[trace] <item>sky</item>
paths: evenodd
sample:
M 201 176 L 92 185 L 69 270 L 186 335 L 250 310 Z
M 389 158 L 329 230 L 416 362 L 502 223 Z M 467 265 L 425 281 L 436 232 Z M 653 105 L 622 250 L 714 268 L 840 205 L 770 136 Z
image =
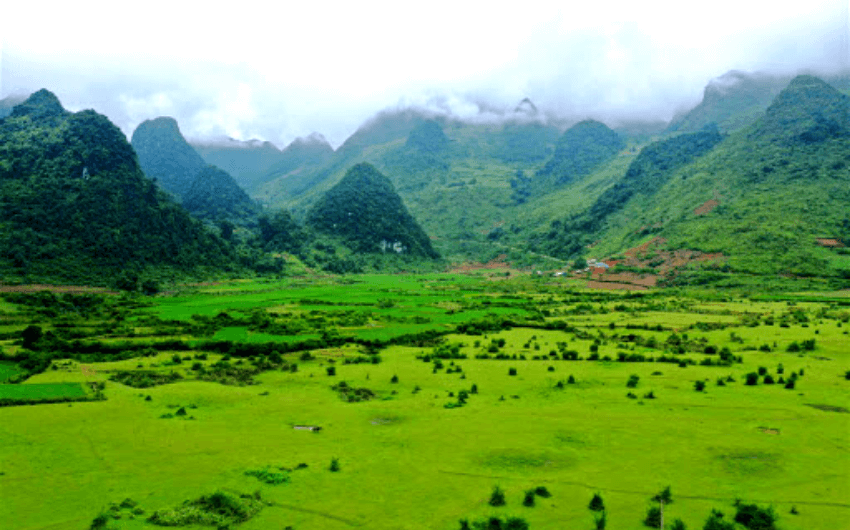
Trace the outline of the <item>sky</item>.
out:
M 46 0 L 36 4 L 20 2 L 3 8 L 0 24 L 0 98 L 45 88 L 55 92 L 68 110 L 94 109 L 107 116 L 129 136 L 139 123 L 162 115 L 176 118 L 185 137 L 197 140 L 223 138 L 268 140 L 282 148 L 297 137 L 319 131 L 336 148 L 368 119 L 383 109 L 419 107 L 472 120 L 495 119 L 527 96 L 545 115 L 565 120 L 598 119 L 612 125 L 624 120 L 666 120 L 699 102 L 707 82 L 731 70 L 795 73 L 799 71 L 830 72 L 850 68 L 850 4 L 849 0 L 716 0 L 712 2 L 652 1 L 560 2 L 529 0 L 513 3 L 432 0 L 428 2 L 360 1 L 220 3 L 180 0 L 135 2 Z

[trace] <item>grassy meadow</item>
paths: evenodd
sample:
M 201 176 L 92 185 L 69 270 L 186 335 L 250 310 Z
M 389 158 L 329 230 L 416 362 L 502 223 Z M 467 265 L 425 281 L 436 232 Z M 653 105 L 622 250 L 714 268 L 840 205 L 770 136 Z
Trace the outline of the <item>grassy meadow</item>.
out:
M 665 527 L 680 518 L 689 529 L 702 529 L 714 508 L 733 521 L 736 500 L 774 509 L 781 530 L 835 530 L 850 520 L 850 323 L 850 299 L 843 293 L 753 297 L 703 291 L 591 292 L 575 281 L 491 273 L 476 275 L 369 276 L 234 282 L 194 286 L 145 300 L 103 296 L 101 311 L 51 311 L 21 302 L 4 305 L 4 325 L 20 330 L 36 324 L 52 342 L 31 344 L 33 355 L 49 359 L 49 367 L 18 385 L 0 385 L 0 397 L 104 383 L 102 401 L 0 407 L 0 528 L 31 530 L 107 528 L 148 529 L 213 501 L 240 499 L 243 517 L 217 525 L 243 529 L 456 529 L 487 517 L 523 518 L 531 529 L 596 529 L 589 503 L 596 492 L 603 498 L 608 528 L 640 530 L 653 496 L 669 485 L 673 502 L 664 507 Z M 26 350 L 11 333 L 0 344 L 8 359 Z M 216 528 L 207 516 L 181 519 L 184 529 Z M 532 496 L 534 506 L 525 506 L 526 491 L 545 486 L 551 497 Z M 7 360 L 0 364 L 0 378 L 15 376 L 21 369 Z M 494 487 L 504 490 L 506 505 L 489 505 Z

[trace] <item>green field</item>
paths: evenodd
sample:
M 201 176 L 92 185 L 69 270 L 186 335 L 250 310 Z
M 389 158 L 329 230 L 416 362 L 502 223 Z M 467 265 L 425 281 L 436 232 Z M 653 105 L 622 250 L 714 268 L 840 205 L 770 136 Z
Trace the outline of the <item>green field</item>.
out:
M 173 339 L 189 348 L 115 357 L 53 358 L 50 368 L 19 385 L 0 385 L 0 389 L 81 388 L 83 366 L 93 379 L 105 382 L 106 401 L 0 408 L 0 527 L 23 529 L 89 528 L 100 513 L 108 514 L 105 528 L 154 529 L 147 517 L 219 491 L 232 495 L 259 493 L 263 507 L 235 529 L 459 529 L 461 519 L 523 517 L 531 529 L 594 528 L 594 514 L 587 506 L 596 492 L 604 499 L 608 528 L 639 530 L 654 495 L 669 485 L 673 501 L 663 510 L 667 526 L 679 517 L 690 529 L 702 529 L 713 508 L 734 518 L 736 500 L 774 509 L 780 530 L 834 530 L 850 519 L 850 382 L 844 375 L 850 368 L 850 311 L 840 294 L 753 300 L 731 293 L 664 291 L 637 294 L 587 291 L 577 284 L 534 279 L 436 275 L 362 277 L 355 282 L 339 279 L 240 282 L 195 288 L 140 305 L 119 308 L 78 322 L 90 334 L 80 340 L 111 344 Z M 370 391 L 373 399 L 350 403 L 339 382 Z M 523 506 L 525 491 L 543 486 L 553 495 Z M 507 505 L 495 508 L 487 503 L 495 486 L 504 489 Z M 209 341 L 229 341 L 231 351 L 204 350 Z M 305 351 L 304 339 L 328 341 Z M 251 353 L 267 342 L 273 343 L 266 354 Z M 744 383 L 762 367 L 756 386 Z M 741 362 L 717 363 L 728 354 Z M 468 327 L 475 322 L 486 326 L 478 333 Z M 258 479 L 279 476 L 279 485 Z M 21 306 L 21 323 L 32 320 Z M 149 378 L 144 387 L 131 374 Z M 321 426 L 317 433 L 297 426 Z M 573 352 L 582 360 L 563 360 Z M 333 458 L 340 471 L 328 470 Z
M 86 395 L 85 391 L 79 383 L 44 383 L 38 384 L 0 385 L 0 400 L 6 399 L 11 400 L 52 400 L 66 398 L 80 398 Z

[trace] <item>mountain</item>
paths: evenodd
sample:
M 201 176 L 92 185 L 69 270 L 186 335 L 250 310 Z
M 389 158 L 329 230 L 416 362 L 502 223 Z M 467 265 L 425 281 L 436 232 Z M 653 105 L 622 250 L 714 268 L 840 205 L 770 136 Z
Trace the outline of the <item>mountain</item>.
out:
M 850 97 L 841 93 L 819 78 L 807 75 L 802 75 L 794 78 L 788 85 L 774 100 L 768 108 L 765 115 L 756 128 L 752 135 L 790 143 L 815 143 L 850 135 Z
M 446 136 L 440 124 L 433 120 L 425 120 L 414 127 L 408 135 L 405 145 L 408 148 L 427 155 L 438 155 L 446 151 L 449 145 L 449 140 Z
M 152 120 L 147 120 L 140 124 L 133 133 L 131 143 L 137 154 L 142 169 L 149 178 L 153 179 L 165 190 L 174 194 L 182 201 L 199 172 L 208 165 L 203 158 L 190 146 L 181 133 L 176 120 L 170 117 L 160 117 Z
M 711 150 L 723 138 L 716 131 L 687 134 L 656 142 L 644 148 L 630 165 L 621 181 L 609 188 L 594 201 L 586 211 L 567 220 L 554 223 L 552 229 L 540 244 L 540 249 L 554 255 L 566 258 L 581 252 L 583 247 L 591 243 L 605 227 L 607 218 L 623 209 L 637 194 L 646 197 L 657 197 L 658 193 L 671 178 L 675 171 Z
M 558 185 L 563 185 L 591 172 L 597 166 L 616 155 L 620 151 L 625 148 L 625 142 L 620 136 L 604 124 L 593 120 L 586 120 L 578 123 L 564 132 L 557 142 L 553 156 L 537 174 L 538 178 L 544 178 Z
M 198 173 L 187 191 L 183 200 L 183 205 L 191 214 L 200 219 L 212 221 L 224 219 L 245 219 L 253 216 L 260 211 L 258 207 L 228 173 L 215 166 L 210 165 L 205 167 Z
M 214 166 L 209 166 L 183 137 L 175 120 L 169 117 L 161 117 L 143 122 L 133 133 L 132 140 L 142 168 L 147 176 L 175 195 L 188 211 L 200 219 L 211 221 L 223 219 L 242 221 L 249 219 L 259 211 L 259 206 L 255 204 L 229 173 Z
M 792 75 L 782 75 L 759 72 L 745 72 L 733 70 L 711 80 L 705 88 L 702 101 L 687 113 L 674 117 L 669 126 L 668 132 L 696 132 L 713 123 L 723 132 L 736 131 L 752 124 L 760 118 L 778 95 L 782 92 L 792 79 Z M 840 90 L 850 93 L 850 72 L 835 73 L 825 78 L 827 83 Z
M 145 178 L 133 149 L 122 132 L 104 116 L 90 110 L 74 113 L 66 111 L 54 94 L 46 90 L 39 90 L 13 109 L 10 115 L 0 121 L 0 263 L 5 275 L 33 281 L 83 281 L 101 284 L 122 272 L 168 269 L 190 271 L 205 267 L 216 270 L 234 267 L 234 258 L 229 247 L 160 192 L 152 181 Z
M 20 96 L 9 96 L 0 100 L 0 119 L 10 115 L 14 107 L 20 104 L 25 101 L 26 97 Z
M 238 185 L 249 193 L 257 187 L 265 182 L 264 177 L 271 168 L 285 159 L 284 153 L 271 143 L 255 140 L 244 142 L 228 138 L 224 140 L 211 142 L 191 142 L 190 144 L 207 164 L 217 166 L 231 175 Z
M 850 278 L 850 257 L 835 245 L 823 245 L 823 241 L 843 240 L 850 224 L 850 132 L 847 128 L 848 97 L 821 80 L 811 76 L 797 76 L 777 95 L 765 111 L 754 123 L 721 139 L 715 130 L 676 136 L 647 146 L 630 166 L 624 177 L 607 190 L 585 211 L 554 223 L 546 236 L 538 239 L 535 247 L 557 253 L 563 257 L 590 254 L 618 259 L 636 252 L 655 256 L 656 265 L 680 251 L 695 251 L 719 257 L 724 270 L 761 275 L 782 275 Z M 643 266 L 654 262 L 648 258 Z
M 299 137 L 291 143 L 282 151 L 278 161 L 267 169 L 265 173 L 259 176 L 253 189 L 258 191 L 262 188 L 275 187 L 274 184 L 268 187 L 268 183 L 274 183 L 285 186 L 281 181 L 290 177 L 296 177 L 292 180 L 297 180 L 301 175 L 314 173 L 330 161 L 334 154 L 334 150 L 325 138 L 320 133 L 314 133 L 306 137 Z
M 307 226 L 319 233 L 341 239 L 347 247 L 359 253 L 373 254 L 380 253 L 392 253 L 429 258 L 439 257 L 432 247 L 429 238 L 409 213 L 389 180 L 372 165 L 361 162 L 349 169 L 342 180 L 321 197 L 309 212 L 306 221 Z

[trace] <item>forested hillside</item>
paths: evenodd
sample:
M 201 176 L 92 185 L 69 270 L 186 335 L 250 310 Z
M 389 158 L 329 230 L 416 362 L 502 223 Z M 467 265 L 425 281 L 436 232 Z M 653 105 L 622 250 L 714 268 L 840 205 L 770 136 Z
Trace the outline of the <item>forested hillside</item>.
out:
M 185 272 L 234 268 L 233 257 L 228 245 L 193 220 L 184 209 L 170 201 L 141 171 L 134 151 L 121 131 L 105 117 L 90 110 L 75 113 L 67 112 L 53 94 L 41 89 L 16 108 L 0 124 L 0 264 L 7 280 L 15 277 L 29 281 L 82 281 L 101 284 L 113 281 L 122 273 L 139 273 L 162 267 Z
M 210 221 L 229 220 L 243 223 L 252 220 L 260 209 L 228 173 L 214 166 L 208 166 L 204 160 L 184 138 L 175 120 L 168 117 L 162 117 L 144 122 L 133 132 L 133 146 L 137 153 L 142 168 L 146 175 L 175 196 L 191 214 L 200 219 Z

